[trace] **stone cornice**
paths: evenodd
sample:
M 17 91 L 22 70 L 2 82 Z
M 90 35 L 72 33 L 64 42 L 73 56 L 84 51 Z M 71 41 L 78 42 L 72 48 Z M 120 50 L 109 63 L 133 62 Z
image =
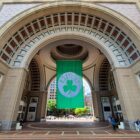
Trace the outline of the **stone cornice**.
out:
M 55 2 L 64 2 L 62 1 L 66 2 L 66 0 L 1 0 L 0 3 L 20 3 L 29 2 L 27 3 L 36 2 L 48 2 L 46 3 Z M 110 3 L 111 2 L 115 3 L 113 2 L 118 3 L 135 3 L 140 2 L 140 0 L 77 0 L 78 2 L 82 1 L 80 2 L 100 2 L 98 3 L 103 2 L 109 2 Z M 71 1 L 75 2 L 72 0 L 71 0 Z

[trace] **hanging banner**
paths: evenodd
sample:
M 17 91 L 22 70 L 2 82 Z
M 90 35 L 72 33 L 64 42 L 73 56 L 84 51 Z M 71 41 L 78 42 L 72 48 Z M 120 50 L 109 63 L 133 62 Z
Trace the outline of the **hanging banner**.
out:
M 56 101 L 58 110 L 59 109 L 65 109 L 80 108 L 84 107 L 84 102 L 83 89 L 82 72 L 82 61 L 78 60 L 60 60 L 56 62 L 57 66 L 57 94 L 56 96 L 57 100 Z

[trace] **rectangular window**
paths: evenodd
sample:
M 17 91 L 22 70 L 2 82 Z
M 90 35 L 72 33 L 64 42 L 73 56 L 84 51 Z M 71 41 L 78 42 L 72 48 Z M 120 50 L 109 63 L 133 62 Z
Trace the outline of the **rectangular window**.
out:
M 29 107 L 29 112 L 35 112 L 36 108 L 34 107 Z
M 138 58 L 138 54 L 136 53 L 135 53 L 130 57 L 133 61 L 136 60 Z
M 15 38 L 18 43 L 21 44 L 23 43 L 23 41 L 18 33 L 16 35 L 15 33 Z
M 93 27 L 95 29 L 97 29 L 98 25 L 99 25 L 100 19 L 97 17 L 96 16 Z
M 31 36 L 34 34 L 33 30 L 30 24 L 29 24 L 27 25 L 26 26 L 27 30 Z
M 14 40 L 10 40 L 10 42 L 9 42 L 11 47 L 16 50 L 17 50 L 18 46 Z
M 3 53 L 2 55 L 2 59 L 7 62 L 9 62 L 9 57 L 5 54 Z
M 69 13 L 67 15 L 67 22 L 70 26 L 72 23 L 72 15 L 73 14 Z
M 58 15 L 53 15 L 54 25 L 59 25 Z
M 111 38 L 114 40 L 117 36 L 120 30 L 116 27 L 112 33 Z
M 121 47 L 124 49 L 128 46 L 130 42 L 129 41 L 127 38 L 122 45 Z
M 87 26 L 90 27 L 91 27 L 93 18 L 92 16 L 89 16 L 87 22 Z
M 65 13 L 62 13 L 60 16 L 61 25 L 64 25 L 65 23 Z
M 83 25 L 85 25 L 86 19 L 86 15 L 82 14 L 81 16 L 81 20 L 80 24 Z
M 5 50 L 8 54 L 12 56 L 13 54 L 13 52 L 11 48 L 7 46 L 6 46 Z
M 36 32 L 39 32 L 40 31 L 39 26 L 36 20 L 34 21 L 33 22 L 33 26 Z
M 20 28 L 20 32 L 23 38 L 26 40 L 28 39 L 28 36 L 25 30 L 24 29 L 23 27 L 21 30 Z
M 133 46 L 131 46 L 127 49 L 127 53 L 130 54 L 132 53 L 134 49 Z
M 74 24 L 77 25 L 78 25 L 79 19 L 79 14 L 77 13 L 73 14 L 75 15 L 74 18 Z
M 109 24 L 106 30 L 105 34 L 108 35 L 110 34 L 113 28 L 113 25 L 109 23 Z
M 48 27 L 52 27 L 52 20 L 50 16 L 47 16 L 46 19 L 47 25 Z
M 105 106 L 104 109 L 104 111 L 111 111 L 109 106 Z
M 100 26 L 100 29 L 99 29 L 102 33 L 104 30 L 107 22 L 104 20 L 103 20 Z
M 39 20 L 41 28 L 44 29 L 46 28 L 46 24 L 45 23 L 44 18 L 40 18 Z

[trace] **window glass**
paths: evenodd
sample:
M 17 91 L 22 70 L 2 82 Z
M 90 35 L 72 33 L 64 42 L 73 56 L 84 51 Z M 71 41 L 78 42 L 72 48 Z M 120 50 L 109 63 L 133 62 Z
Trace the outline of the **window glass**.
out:
M 110 111 L 110 107 L 109 106 L 105 106 L 104 109 L 104 111 Z
M 35 112 L 36 108 L 34 107 L 30 107 L 29 110 L 29 112 Z

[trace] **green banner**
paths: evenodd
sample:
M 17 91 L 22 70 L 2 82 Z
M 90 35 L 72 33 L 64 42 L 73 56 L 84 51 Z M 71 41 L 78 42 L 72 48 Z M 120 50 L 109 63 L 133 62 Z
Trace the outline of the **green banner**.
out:
M 83 89 L 82 72 L 82 62 L 79 60 L 60 60 L 56 62 L 57 66 L 57 94 L 56 98 L 57 98 L 56 102 L 58 110 L 59 109 L 65 109 L 76 108 L 80 108 L 84 107 L 84 102 Z

